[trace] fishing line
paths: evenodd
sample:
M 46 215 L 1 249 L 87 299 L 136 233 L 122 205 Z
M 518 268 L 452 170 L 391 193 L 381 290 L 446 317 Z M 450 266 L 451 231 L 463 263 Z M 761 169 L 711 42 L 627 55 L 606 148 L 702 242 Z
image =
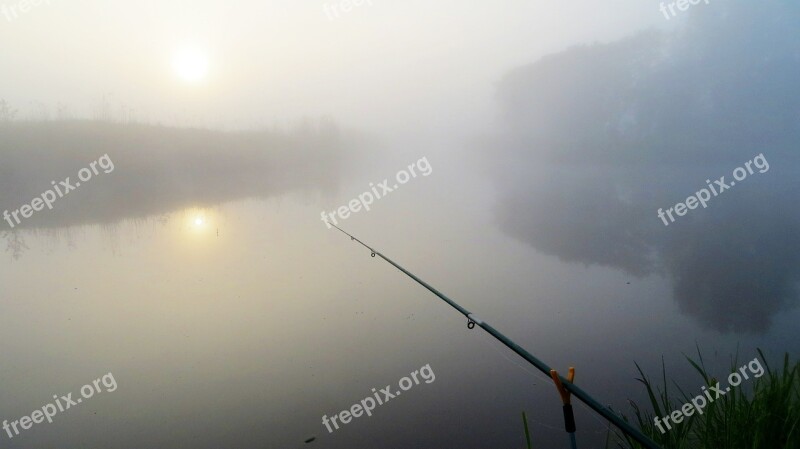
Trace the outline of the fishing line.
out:
M 521 364 L 510 358 L 507 354 L 496 347 L 496 340 L 492 339 L 488 336 L 484 336 L 483 334 L 477 338 L 483 342 L 508 361 L 512 364 L 535 377 L 538 377 L 540 381 L 544 382 L 543 384 L 539 384 L 533 383 L 533 386 L 540 387 L 545 386 L 543 385 L 548 384 L 553 380 L 536 371 L 532 371 L 525 366 Z
M 523 365 L 512 359 L 503 351 L 497 347 L 496 341 L 488 336 L 481 335 L 477 338 L 484 343 L 510 363 L 543 382 L 542 384 L 533 383 L 532 385 L 536 387 L 542 387 L 552 382 L 552 379 L 545 376 L 541 373 L 537 371 L 532 371 L 524 365 Z M 590 412 L 588 415 L 600 424 L 602 429 L 590 433 L 599 435 L 607 432 L 608 421 L 604 421 L 593 413 L 593 410 L 581 402 L 577 403 L 584 409 Z M 550 426 L 538 421 L 537 423 L 549 428 L 563 431 L 563 429 Z M 536 422 L 534 418 L 529 417 L 529 420 Z
M 542 387 L 552 382 L 551 378 L 546 377 L 541 373 L 536 371 L 532 371 L 525 366 L 520 364 L 512 359 L 497 347 L 495 340 L 489 338 L 491 337 L 481 335 L 477 338 L 491 348 L 510 363 L 543 382 L 542 384 L 533 383 L 532 385 L 536 387 Z M 597 435 L 606 433 L 606 430 L 608 423 L 599 418 L 593 413 L 589 413 L 592 419 L 593 419 L 602 425 L 602 429 L 589 432 Z M 528 419 L 533 422 L 547 428 L 563 432 L 563 427 L 554 427 L 529 416 Z M 581 402 L 579 402 L 579 405 L 586 410 L 593 412 L 593 410 Z
M 590 416 L 602 426 L 604 430 L 599 430 L 592 433 L 599 434 L 609 432 L 608 427 L 609 423 L 606 421 L 604 421 L 598 417 L 593 413 L 588 413 L 589 417 Z M 581 402 L 578 402 L 579 406 L 588 411 L 593 412 L 593 410 Z

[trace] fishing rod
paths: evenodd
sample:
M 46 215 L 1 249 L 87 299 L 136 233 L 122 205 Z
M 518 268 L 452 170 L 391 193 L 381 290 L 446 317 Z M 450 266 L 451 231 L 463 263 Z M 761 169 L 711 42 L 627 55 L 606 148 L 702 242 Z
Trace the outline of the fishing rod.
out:
M 467 318 L 469 329 L 479 326 L 496 339 L 523 358 L 540 371 L 549 377 L 552 371 L 550 367 L 490 325 L 440 292 L 435 288 L 376 250 L 334 224 L 328 223 L 349 237 L 371 251 L 372 258 L 377 256 L 408 276 L 447 303 Z M 569 380 L 559 375 L 555 374 L 565 389 L 593 410 L 612 423 L 624 433 L 648 449 L 662 449 L 655 442 L 601 404 Z

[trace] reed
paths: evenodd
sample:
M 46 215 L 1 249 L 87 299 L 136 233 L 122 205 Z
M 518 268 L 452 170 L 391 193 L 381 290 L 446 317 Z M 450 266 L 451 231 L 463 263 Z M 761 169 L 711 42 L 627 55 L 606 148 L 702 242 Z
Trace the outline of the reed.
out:
M 765 373 L 762 377 L 753 379 L 752 388 L 733 388 L 728 393 L 707 405 L 703 414 L 694 414 L 663 434 L 654 425 L 654 416 L 663 417 L 692 399 L 677 384 L 672 390 L 663 362 L 658 384 L 647 376 L 637 363 L 637 369 L 641 377 L 637 379 L 645 387 L 649 401 L 648 408 L 631 401 L 633 416 L 624 418 L 634 422 L 644 434 L 666 449 L 800 449 L 800 363 L 791 361 L 788 353 L 784 355 L 782 366 L 775 370 L 769 366 L 760 348 L 758 352 L 765 367 Z M 699 349 L 697 359 L 685 357 L 707 386 L 715 385 L 717 380 L 708 373 Z M 640 449 L 640 444 L 619 432 L 615 432 L 615 444 L 621 449 Z M 736 356 L 731 364 L 731 373 L 739 366 Z

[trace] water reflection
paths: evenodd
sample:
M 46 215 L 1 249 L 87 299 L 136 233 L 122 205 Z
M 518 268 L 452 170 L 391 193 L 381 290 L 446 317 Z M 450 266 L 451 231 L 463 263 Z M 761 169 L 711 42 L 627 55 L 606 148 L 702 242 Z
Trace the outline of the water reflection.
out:
M 797 283 L 800 278 L 800 213 L 796 210 L 797 186 L 800 91 L 794 81 L 800 73 L 800 61 L 797 57 L 800 32 L 793 23 L 800 18 L 799 6 L 768 2 L 757 9 L 745 4 L 718 5 L 716 14 L 697 13 L 684 31 L 672 36 L 648 32 L 613 44 L 571 49 L 510 73 L 501 84 L 499 97 L 506 113 L 507 137 L 499 143 L 504 150 L 490 156 L 500 193 L 496 220 L 507 234 L 566 261 L 613 266 L 639 276 L 661 272 L 672 279 L 674 296 L 682 311 L 710 328 L 722 331 L 765 332 L 776 314 L 797 304 Z M 666 228 L 655 211 L 672 207 L 722 175 L 730 182 L 732 170 L 755 157 L 763 152 L 773 169 L 753 175 L 711 201 L 707 209 L 696 208 Z M 740 30 L 749 29 L 754 34 L 746 36 Z
M 73 184 L 81 169 L 105 153 L 115 163 L 115 170 L 94 178 L 55 201 L 51 207 L 36 211 L 12 228 L 4 222 L 0 231 L 7 253 L 17 259 L 26 251 L 25 232 L 94 224 L 109 225 L 120 221 L 159 217 L 176 210 L 186 209 L 191 221 L 185 224 L 194 233 L 211 232 L 215 220 L 208 210 L 209 206 L 246 198 L 264 198 L 292 192 L 317 193 L 335 191 L 342 161 L 346 156 L 346 140 L 331 121 L 322 120 L 317 122 L 308 121 L 290 130 L 227 133 L 193 129 L 177 129 L 146 125 L 77 121 L 14 123 L 0 125 L 0 210 L 17 211 L 50 189 L 53 180 L 63 180 L 69 176 Z

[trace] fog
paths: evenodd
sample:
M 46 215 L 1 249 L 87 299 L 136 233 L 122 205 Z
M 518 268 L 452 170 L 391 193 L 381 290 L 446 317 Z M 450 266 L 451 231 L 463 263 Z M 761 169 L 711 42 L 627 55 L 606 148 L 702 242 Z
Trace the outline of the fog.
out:
M 665 22 L 648 6 L 634 0 L 604 4 L 586 1 L 545 2 L 509 1 L 503 3 L 443 1 L 372 2 L 335 16 L 326 14 L 324 1 L 241 1 L 232 6 L 214 1 L 124 1 L 50 0 L 9 22 L 0 16 L 0 70 L 3 74 L 2 97 L 21 110 L 22 117 L 46 115 L 78 117 L 132 116 L 141 121 L 229 128 L 251 128 L 306 116 L 332 116 L 341 123 L 362 129 L 447 135 L 492 119 L 494 83 L 510 68 L 572 45 L 589 41 L 609 41 L 654 24 Z M 187 85 L 172 75 L 172 55 L 185 47 L 202 49 L 208 54 L 209 75 L 200 86 Z
M 69 121 L 37 122 L 0 126 L 0 143 L 3 161 L 0 202 L 10 205 L 24 204 L 48 190 L 53 199 L 47 206 L 48 213 L 32 216 L 14 226 L 17 230 L 29 227 L 59 227 L 120 221 L 126 218 L 144 218 L 169 212 L 177 208 L 206 206 L 252 197 L 264 198 L 296 190 L 312 193 L 335 189 L 338 170 L 348 153 L 344 136 L 334 124 L 324 121 L 316 122 L 306 121 L 288 130 L 225 133 L 198 129 L 179 129 L 154 126 L 73 120 Z M 80 187 L 79 175 L 93 186 L 78 199 L 68 195 Z M 93 172 L 89 162 L 101 157 Z M 69 173 L 73 181 L 61 183 Z M 358 139 L 350 138 L 349 145 L 355 145 Z M 78 173 L 86 167 L 86 173 Z
M 618 267 L 638 276 L 661 270 L 674 279 L 674 293 L 683 310 L 715 328 L 764 331 L 774 314 L 796 303 L 798 275 L 798 215 L 785 206 L 797 202 L 797 142 L 800 135 L 800 88 L 794 81 L 800 74 L 800 41 L 796 24 L 800 9 L 784 2 L 766 2 L 755 10 L 737 3 L 719 5 L 718 11 L 700 10 L 679 33 L 643 33 L 612 44 L 575 48 L 516 70 L 505 77 L 499 89 L 510 131 L 502 142 L 503 154 L 495 174 L 503 188 L 498 218 L 508 233 L 564 260 Z M 703 181 L 727 174 L 760 154 L 766 163 L 747 184 L 746 191 L 724 196 L 665 229 L 653 211 L 673 205 L 707 184 Z
M 0 295 L 0 349 L 4 355 L 0 420 L 17 420 L 68 392 L 112 372 L 118 386 L 15 435 L 0 429 L 0 447 L 220 447 L 443 448 L 524 447 L 520 411 L 528 413 L 535 447 L 566 447 L 559 397 L 551 381 L 406 276 L 324 222 L 325 216 L 448 295 L 561 372 L 576 365 L 578 385 L 603 403 L 630 415 L 630 401 L 646 401 L 634 363 L 657 375 L 663 362 L 671 377 L 694 391 L 702 384 L 682 355 L 701 349 L 711 370 L 727 370 L 734 353 L 749 361 L 760 347 L 771 360 L 798 353 L 800 216 L 796 210 L 800 135 L 800 7 L 788 1 L 704 1 L 668 18 L 658 2 L 522 1 L 359 2 L 329 1 L 189 1 L 45 0 L 28 3 L 0 0 Z M 425 365 L 436 377 L 332 432 L 323 421 Z M 603 447 L 609 424 L 580 404 L 576 406 L 579 447 Z M 680 215 L 678 205 L 724 176 L 730 186 Z

